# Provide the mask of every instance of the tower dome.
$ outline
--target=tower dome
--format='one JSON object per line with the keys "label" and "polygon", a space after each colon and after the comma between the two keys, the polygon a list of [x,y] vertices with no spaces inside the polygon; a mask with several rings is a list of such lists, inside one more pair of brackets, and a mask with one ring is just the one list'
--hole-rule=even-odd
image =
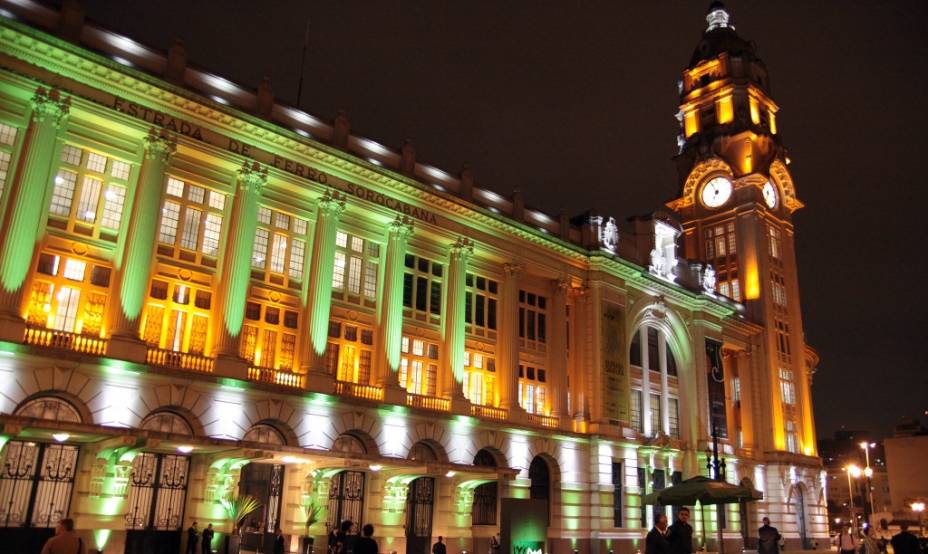
{"label": "tower dome", "polygon": [[704,61],[716,58],[722,53],[726,52],[735,57],[745,58],[756,61],[755,47],[753,42],[743,39],[737,34],[729,13],[721,1],[715,0],[709,6],[706,17],[707,26],[699,43],[694,51],[688,67],[692,68]]}

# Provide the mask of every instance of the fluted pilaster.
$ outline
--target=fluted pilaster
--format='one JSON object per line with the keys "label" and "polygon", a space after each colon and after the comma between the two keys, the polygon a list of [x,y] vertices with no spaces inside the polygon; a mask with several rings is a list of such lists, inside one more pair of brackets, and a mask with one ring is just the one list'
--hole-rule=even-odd
{"label": "fluted pilaster", "polygon": [[464,399],[463,390],[465,342],[465,305],[467,264],[474,251],[473,241],[462,236],[450,247],[444,315],[442,319],[443,339],[441,389],[445,396],[460,400]]}
{"label": "fluted pilaster", "polygon": [[499,373],[498,378],[500,386],[500,407],[509,410],[510,415],[521,410],[518,401],[518,373],[520,345],[519,347],[518,309],[519,280],[523,270],[522,266],[514,263],[504,264],[504,277],[501,289],[500,299],[497,346],[497,366]]}
{"label": "fluted pilaster", "polygon": [[567,370],[568,366],[567,351],[567,321],[566,316],[568,295],[571,289],[570,279],[563,278],[552,281],[551,286],[552,293],[551,312],[551,328],[548,334],[549,338],[549,369],[552,406],[552,415],[558,417],[567,415]]}
{"label": "fluted pilaster", "polygon": [[388,232],[384,274],[381,298],[378,308],[379,327],[378,332],[378,384],[382,386],[396,386],[398,382],[398,371],[400,363],[403,320],[403,289],[404,261],[409,238],[413,231],[412,220],[405,216],[398,216],[388,227]]}

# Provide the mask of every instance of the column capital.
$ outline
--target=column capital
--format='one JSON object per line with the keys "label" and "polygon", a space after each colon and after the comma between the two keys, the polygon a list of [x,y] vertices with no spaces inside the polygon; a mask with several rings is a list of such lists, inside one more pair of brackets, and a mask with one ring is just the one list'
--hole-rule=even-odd
{"label": "column capital", "polygon": [[339,217],[346,207],[346,201],[344,196],[335,191],[328,191],[327,189],[317,203],[317,207],[321,215]]}
{"label": "column capital", "polygon": [[397,215],[395,219],[388,224],[388,232],[390,236],[407,237],[412,234],[414,227],[413,221],[408,216],[402,215],[404,216]]}
{"label": "column capital", "polygon": [[56,128],[60,127],[69,114],[71,102],[70,97],[63,98],[57,88],[47,89],[39,86],[31,99],[31,104],[33,112],[33,119],[37,122],[49,122]]}
{"label": "column capital", "polygon": [[569,294],[573,288],[572,284],[572,280],[567,276],[563,276],[558,278],[551,281],[552,287],[556,294]]}
{"label": "column capital", "polygon": [[251,162],[245,161],[242,167],[238,171],[238,178],[239,188],[244,191],[253,191],[258,194],[267,182],[268,168],[257,162]]}
{"label": "column capital", "polygon": [[504,264],[503,268],[506,279],[512,279],[517,278],[521,275],[524,270],[524,266],[516,262],[513,262]]}
{"label": "column capital", "polygon": [[144,154],[145,159],[167,162],[176,151],[176,138],[163,129],[159,130],[154,127],[151,127],[148,134],[143,140]]}
{"label": "column capital", "polygon": [[450,248],[450,256],[451,260],[465,261],[474,253],[474,245],[473,241],[466,237],[459,237],[455,243]]}

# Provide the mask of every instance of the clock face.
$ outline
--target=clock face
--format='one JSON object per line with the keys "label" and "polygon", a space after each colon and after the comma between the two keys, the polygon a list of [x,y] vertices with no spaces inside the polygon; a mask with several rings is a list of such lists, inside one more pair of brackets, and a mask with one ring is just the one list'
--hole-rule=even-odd
{"label": "clock face", "polygon": [[732,184],[730,180],[724,177],[720,176],[712,179],[707,182],[702,189],[701,198],[704,205],[711,208],[718,207],[724,204],[730,198],[732,191]]}
{"label": "clock face", "polygon": [[778,198],[776,188],[770,181],[767,181],[762,188],[762,192],[764,200],[767,206],[772,209],[772,208],[776,207]]}

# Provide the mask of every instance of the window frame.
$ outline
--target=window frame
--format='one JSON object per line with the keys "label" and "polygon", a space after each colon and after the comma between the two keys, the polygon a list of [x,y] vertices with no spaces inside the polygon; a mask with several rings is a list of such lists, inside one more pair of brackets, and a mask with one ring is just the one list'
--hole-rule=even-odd
{"label": "window frame", "polygon": [[[326,355],[326,366],[329,373],[339,381],[350,382],[365,385],[373,383],[374,331],[373,327],[357,321],[350,321],[340,318],[331,318],[329,322],[329,331]],[[333,336],[332,332],[336,325],[338,329],[338,336]]]}
{"label": "window frame", "polygon": [[[292,306],[299,304],[293,299],[287,299],[288,303],[278,302],[252,297],[247,300],[241,335],[239,355],[255,366],[292,372],[296,370],[299,362],[300,310]],[[277,310],[277,322],[269,321],[271,310]],[[272,347],[270,362],[264,352],[268,346]],[[288,325],[288,318],[291,314],[295,319],[295,327]],[[251,318],[252,306],[257,307],[257,319]],[[291,341],[289,355],[286,349],[288,336]],[[273,341],[272,345],[267,344],[269,340]]]}
{"label": "window frame", "polygon": [[[352,232],[337,230],[335,252],[333,256],[332,294],[333,300],[350,304],[372,308],[376,307],[380,283],[379,278],[381,264],[382,246],[378,241],[369,239]],[[352,282],[357,282],[357,292],[352,291]],[[354,249],[355,241],[360,241],[360,250]],[[343,259],[343,267],[339,268],[339,258]],[[357,260],[357,268],[354,268],[352,262]]]}
{"label": "window frame", "polygon": [[[306,218],[265,205],[260,205],[258,212],[258,219],[255,238],[249,260],[249,265],[252,279],[268,284],[299,291],[307,277],[308,262],[311,257],[309,238],[310,221]],[[280,260],[281,270],[277,271],[273,266],[277,241],[281,237],[286,241]],[[265,234],[264,251],[259,262],[258,251],[262,243],[260,239],[261,233]],[[286,221],[286,227],[280,227],[280,221]],[[298,267],[298,274],[294,273]],[[296,245],[302,245],[299,249]],[[298,229],[302,226],[303,230]]]}
{"label": "window frame", "polygon": [[[201,286],[192,286],[186,282],[160,277],[150,279],[143,320],[139,328],[140,339],[148,345],[164,350],[205,356],[212,345],[212,327],[209,323],[215,298],[210,288]],[[177,337],[176,316],[173,325],[175,325],[175,335],[169,344],[169,330],[172,324],[170,318],[175,311],[185,314],[181,336]],[[152,341],[148,335],[154,313],[156,309],[162,309],[158,331],[159,336],[157,342]],[[191,343],[194,339],[194,321],[205,326],[205,333],[202,340],[203,344],[202,349],[193,348]],[[166,297],[162,299],[153,295],[155,281],[167,284]],[[200,297],[198,293],[209,294],[209,308],[198,307],[197,303]],[[175,299],[178,297],[190,299],[185,303]],[[179,293],[179,287],[183,287],[187,292]]]}
{"label": "window frame", "polygon": [[[401,360],[398,377],[400,386],[406,389],[408,393],[424,396],[436,396],[438,389],[438,370],[440,362],[440,346],[438,342],[421,337],[404,334],[401,340]],[[418,371],[419,381],[410,388],[409,377]],[[422,343],[423,347],[421,354],[416,352],[416,342]],[[431,356],[434,350],[435,355]]]}
{"label": "window frame", "polygon": [[[39,250],[35,258],[30,286],[30,296],[27,304],[26,319],[29,325],[88,336],[100,337],[104,336],[107,309],[109,305],[110,288],[114,277],[112,267],[97,260],[71,254],[67,255],[48,249]],[[74,309],[73,321],[69,328],[62,328],[54,319],[60,310],[61,293],[65,288],[78,291],[77,303]],[[80,281],[66,276],[69,261],[85,264]],[[40,270],[47,255],[58,259],[53,265],[55,274],[49,274]],[[100,285],[93,282],[97,267],[106,273],[106,285]],[[98,319],[97,332],[87,332],[84,321],[88,319]],[[92,312],[90,304],[92,298],[92,294],[103,298],[98,310]],[[43,283],[51,287],[46,298],[40,300],[38,287]],[[43,313],[47,315],[44,324],[40,319]]]}
{"label": "window frame", "polygon": [[[217,267],[218,261],[224,254],[224,235],[228,219],[227,214],[233,199],[231,195],[216,188],[170,173],[165,178],[160,201],[161,213],[158,223],[158,233],[156,239],[156,249],[158,254],[169,258],[197,264],[212,268]],[[169,202],[178,206],[177,218],[172,230],[174,236],[172,243],[165,240],[167,206]],[[211,217],[215,225],[215,217],[219,217],[219,226],[214,254],[205,251],[207,230]],[[188,235],[191,219],[187,219],[191,211],[199,211],[193,249],[186,246],[184,241],[191,240]],[[180,197],[169,191],[179,182],[182,186]],[[222,208],[213,207],[213,193],[221,199]],[[194,196],[197,190],[202,190],[203,198],[197,201]]]}
{"label": "window frame", "polygon": [[[407,253],[404,258],[403,303],[403,313],[405,318],[435,325],[440,325],[444,307],[443,302],[445,291],[446,264],[412,253]],[[424,297],[424,308],[419,307],[420,296]],[[420,295],[421,286],[425,286],[425,291]]]}

